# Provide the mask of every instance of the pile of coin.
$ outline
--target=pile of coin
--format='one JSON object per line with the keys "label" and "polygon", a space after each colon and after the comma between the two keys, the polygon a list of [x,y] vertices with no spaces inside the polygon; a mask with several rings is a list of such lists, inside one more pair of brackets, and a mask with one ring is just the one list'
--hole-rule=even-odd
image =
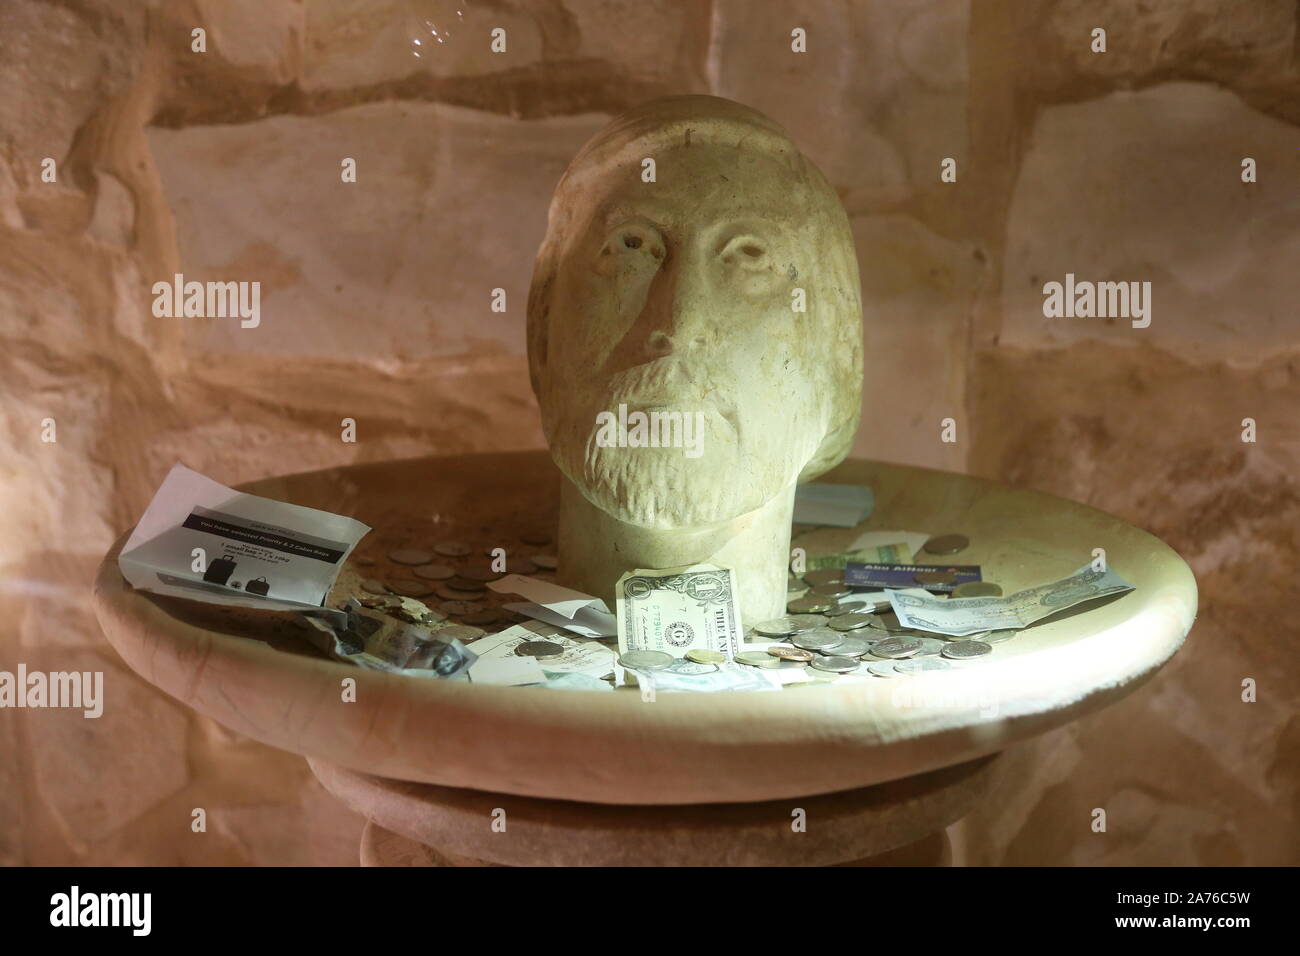
{"label": "pile of coin", "polygon": [[[951,662],[975,661],[990,653],[992,644],[1011,638],[1013,631],[985,632],[960,639],[911,629],[900,624],[888,601],[869,599],[855,600],[853,589],[845,584],[843,569],[817,569],[801,575],[790,574],[787,584],[787,616],[755,624],[751,633],[760,638],[780,638],[765,651],[745,650],[735,660],[751,666],[805,666],[828,674],[865,673],[888,678],[948,669]],[[921,550],[936,555],[956,554],[969,546],[969,540],[961,534],[946,534],[928,539]],[[999,585],[982,581],[958,586],[952,597],[1001,596]],[[951,583],[955,575],[945,575],[929,583]]]}
{"label": "pile of coin", "polygon": [[[400,546],[381,552],[354,554],[348,562],[365,571],[359,582],[360,593],[355,595],[363,606],[387,613],[404,620],[425,626],[451,619],[473,637],[482,636],[484,627],[514,624],[528,619],[504,610],[500,605],[518,600],[517,596],[493,592],[486,586],[510,573],[529,575],[553,571],[558,563],[552,554],[531,553],[552,543],[551,533],[541,529],[527,529],[518,536],[523,549],[488,547],[479,549],[482,557],[473,557],[475,549],[463,541],[449,538],[436,540],[426,547]],[[503,549],[506,553],[506,570],[498,570],[493,566]]]}

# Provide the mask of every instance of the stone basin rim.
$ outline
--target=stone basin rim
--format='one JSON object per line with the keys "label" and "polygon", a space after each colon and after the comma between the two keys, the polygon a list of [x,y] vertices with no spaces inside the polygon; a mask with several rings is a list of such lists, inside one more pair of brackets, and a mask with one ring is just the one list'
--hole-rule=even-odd
{"label": "stone basin rim", "polygon": [[[131,591],[115,565],[124,534],[101,564],[95,588],[96,612],[109,639],[132,668],[171,695],[235,731],[289,751],[321,757],[362,772],[420,782],[537,796],[619,803],[647,803],[643,790],[634,796],[601,779],[596,767],[615,750],[630,764],[642,763],[669,777],[709,764],[708,754],[745,771],[734,785],[714,780],[695,784],[659,777],[661,792],[648,802],[681,803],[766,799],[850,789],[943,767],[1002,749],[1007,744],[1061,725],[1142,685],[1178,648],[1195,612],[1195,583],[1181,558],[1156,538],[1099,510],[1040,492],[1026,492],[1118,522],[1156,544],[1181,566],[1183,580],[1165,581],[1167,594],[1144,594],[1146,604],[1165,603],[1168,626],[1151,641],[1141,665],[1108,680],[1066,681],[1053,697],[990,722],[925,713],[883,714],[871,702],[873,685],[832,686],[755,694],[706,695],[664,694],[651,706],[635,692],[600,693],[446,683],[363,671],[339,662],[287,653],[257,640],[205,630],[174,618],[145,595]],[[482,745],[518,730],[565,751],[554,758],[571,763],[571,777],[591,776],[587,785],[573,779],[553,786],[524,772],[514,780],[506,762],[459,754],[444,767],[439,754],[407,752],[408,729],[427,720],[467,726]],[[356,677],[360,694],[375,703],[368,709],[338,713],[318,727],[272,725],[233,706],[203,680],[212,668],[295,689],[296,698],[325,699],[344,677]],[[823,764],[844,764],[821,772],[807,766],[784,781],[779,773],[754,768],[755,762],[809,762],[799,749],[813,748]],[[394,722],[387,732],[367,728],[381,713]],[[934,474],[1006,490],[996,483],[927,470]],[[254,493],[265,493],[264,484],[302,476],[288,476],[250,484]],[[948,674],[904,678],[911,687]],[[408,459],[404,464],[443,460],[465,456],[441,456],[435,459]],[[1066,644],[1106,637],[1105,631]],[[681,766],[674,766],[673,751],[680,750]],[[397,462],[358,466],[380,469]]]}

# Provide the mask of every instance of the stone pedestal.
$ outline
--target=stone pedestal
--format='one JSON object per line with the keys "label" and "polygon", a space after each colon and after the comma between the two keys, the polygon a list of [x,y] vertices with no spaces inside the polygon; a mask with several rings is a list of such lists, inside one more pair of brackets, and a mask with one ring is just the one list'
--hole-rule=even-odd
{"label": "stone pedestal", "polygon": [[[633,691],[589,692],[445,682],[363,670],[318,656],[291,624],[254,611],[238,621],[208,605],[149,597],[126,586],[115,563],[120,541],[101,565],[94,598],[101,626],[126,663],[150,682],[235,732],[307,757],[325,786],[371,820],[364,859],[459,864],[819,865],[945,859],[943,829],[973,808],[1003,749],[1113,703],[1145,684],[1177,650],[1196,615],[1196,585],[1186,564],[1157,538],[1102,512],[1058,498],[958,475],[865,461],[848,461],[824,480],[871,486],[877,508],[859,529],[794,529],[794,542],[810,556],[843,549],[862,530],[896,529],[963,534],[971,539],[961,563],[980,565],[1007,593],[1073,572],[1103,546],[1111,565],[1136,588],[1119,598],[1062,613],[1018,634],[977,665],[901,679],[796,687],[769,693],[662,694],[650,704]],[[387,546],[408,546],[455,537],[479,552],[496,542],[518,545],[523,529],[556,529],[559,476],[545,451],[388,462],[275,478],[247,486],[252,493],[355,516],[376,528],[368,550],[378,565]],[[359,570],[348,565],[330,603],[356,584]],[[795,809],[807,811],[807,831],[792,830]],[[490,829],[496,809],[504,810],[505,833]],[[355,682],[355,700],[339,694],[344,681]]]}
{"label": "stone pedestal", "polygon": [[370,820],[361,847],[362,864],[394,866],[554,865],[565,866],[668,866],[941,865],[952,859],[945,828],[965,815],[986,792],[1000,762],[993,756],[867,788],[802,798],[744,803],[678,805],[609,805],[532,798],[403,782],[351,771],[323,760],[308,758],[315,775],[330,792]]}

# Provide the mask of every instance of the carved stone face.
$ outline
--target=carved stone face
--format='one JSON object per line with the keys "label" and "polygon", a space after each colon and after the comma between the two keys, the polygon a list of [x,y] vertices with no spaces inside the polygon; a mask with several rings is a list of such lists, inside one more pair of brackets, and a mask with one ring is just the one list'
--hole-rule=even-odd
{"label": "carved stone face", "polygon": [[[635,112],[647,117],[625,137],[598,135],[565,175],[581,179],[580,190],[561,181],[530,297],[530,360],[546,432],[556,463],[591,503],[624,521],[649,528],[707,527],[757,509],[793,482],[812,463],[824,470],[828,435],[837,432],[834,461],[843,456],[855,426],[861,380],[860,311],[851,237],[836,197],[791,145],[785,153],[774,150],[770,131],[749,148],[743,144],[751,110],[712,97],[680,97]],[[618,447],[598,442],[602,411],[617,419],[621,412],[634,427],[638,411],[686,447]],[[655,159],[655,183],[642,179],[644,157]],[[692,126],[679,137],[672,134],[683,121]],[[591,154],[616,153],[597,163]],[[807,311],[795,311],[803,296]]]}

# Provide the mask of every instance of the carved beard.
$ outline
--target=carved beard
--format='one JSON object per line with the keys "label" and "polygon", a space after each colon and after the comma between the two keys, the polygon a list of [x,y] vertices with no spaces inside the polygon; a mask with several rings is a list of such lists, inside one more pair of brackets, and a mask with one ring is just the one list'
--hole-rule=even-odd
{"label": "carved beard", "polygon": [[615,447],[597,445],[597,413],[607,411],[617,414],[620,401],[628,405],[628,413],[643,409],[620,392],[605,400],[582,397],[567,388],[558,402],[554,390],[543,416],[552,455],[558,466],[590,503],[623,522],[652,529],[688,529],[720,524],[758,509],[794,481],[811,452],[795,428],[745,429],[742,414],[710,404],[679,402],[657,411],[680,411],[684,416],[702,412],[704,426],[698,458],[688,457],[682,447]]}

